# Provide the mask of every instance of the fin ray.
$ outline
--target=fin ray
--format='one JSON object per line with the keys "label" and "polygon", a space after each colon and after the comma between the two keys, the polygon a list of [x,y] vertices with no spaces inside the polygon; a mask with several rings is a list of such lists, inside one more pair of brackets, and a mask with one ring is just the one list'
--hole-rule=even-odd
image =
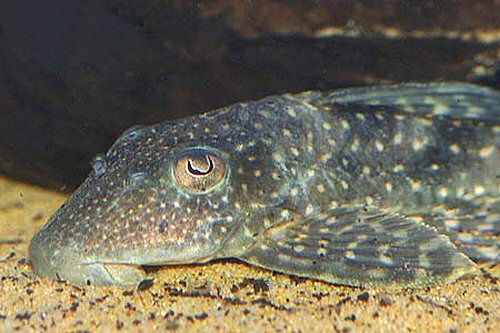
{"label": "fin ray", "polygon": [[425,217],[428,222],[450,237],[452,241],[459,249],[470,257],[474,262],[489,262],[498,263],[500,260],[500,198],[484,196],[468,203],[463,202],[458,204],[454,210],[454,214],[449,215],[444,217],[440,215]]}
{"label": "fin ray", "polygon": [[368,87],[351,88],[325,93],[320,93],[319,98],[314,100],[313,104],[320,105],[345,104],[355,104],[369,106],[385,106],[396,110],[419,115],[441,115],[459,119],[463,118],[496,121],[500,121],[500,93],[492,89],[468,83],[452,82],[443,82],[441,83],[416,83],[392,85],[384,85]]}

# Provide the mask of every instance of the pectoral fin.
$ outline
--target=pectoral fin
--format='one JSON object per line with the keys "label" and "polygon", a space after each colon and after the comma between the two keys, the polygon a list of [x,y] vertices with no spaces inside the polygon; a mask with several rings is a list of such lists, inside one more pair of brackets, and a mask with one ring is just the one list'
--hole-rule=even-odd
{"label": "pectoral fin", "polygon": [[500,198],[484,196],[468,203],[460,203],[450,209],[451,213],[425,217],[426,221],[448,235],[453,243],[464,253],[474,261],[478,263],[483,262],[498,264],[500,260]]}
{"label": "pectoral fin", "polygon": [[475,271],[475,265],[452,244],[446,236],[441,235],[433,228],[416,221],[390,213],[359,208],[332,210],[307,219],[295,220],[270,229],[264,233],[252,248],[239,258],[244,261],[268,269],[326,281],[332,283],[356,286],[373,286],[418,287],[451,282],[463,275]]}

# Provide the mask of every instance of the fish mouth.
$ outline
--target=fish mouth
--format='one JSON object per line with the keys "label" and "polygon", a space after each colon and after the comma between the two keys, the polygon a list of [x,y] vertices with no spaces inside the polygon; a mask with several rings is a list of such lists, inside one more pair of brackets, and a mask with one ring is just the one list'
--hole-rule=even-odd
{"label": "fish mouth", "polygon": [[147,278],[143,266],[165,266],[195,263],[202,263],[212,260],[217,252],[217,247],[210,243],[205,243],[194,246],[179,247],[173,242],[167,242],[160,247],[126,250],[117,252],[99,253],[93,252],[92,248],[88,249],[84,241],[74,237],[65,232],[61,233],[57,231],[61,221],[61,215],[56,215],[47,225],[37,232],[30,242],[29,255],[34,272],[37,276],[59,281],[68,281],[79,284],[136,286],[142,280]]}
{"label": "fish mouth", "polygon": [[119,263],[112,263],[90,262],[81,259],[81,255],[73,251],[69,251],[58,247],[45,237],[43,229],[35,235],[30,244],[29,250],[29,254],[33,269],[38,276],[58,281],[69,281],[76,284],[85,285],[108,285],[137,286],[140,282],[146,278],[146,274],[142,268],[138,265]]}

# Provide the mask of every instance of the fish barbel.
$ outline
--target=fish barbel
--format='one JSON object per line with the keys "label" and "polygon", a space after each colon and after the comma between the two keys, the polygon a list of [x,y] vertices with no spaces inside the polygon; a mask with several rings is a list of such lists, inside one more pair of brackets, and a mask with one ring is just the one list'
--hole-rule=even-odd
{"label": "fish barbel", "polygon": [[259,267],[333,283],[354,286],[381,286],[414,287],[448,283],[475,271],[478,262],[498,262],[500,245],[500,92],[463,82],[391,85],[273,96],[256,101],[236,104],[197,116],[129,129],[117,140],[106,154],[99,155],[92,163],[93,171],[72,196],[34,237],[30,246],[31,259],[37,275],[80,283],[135,285],[147,276],[139,266],[197,263],[223,258],[235,258]]}

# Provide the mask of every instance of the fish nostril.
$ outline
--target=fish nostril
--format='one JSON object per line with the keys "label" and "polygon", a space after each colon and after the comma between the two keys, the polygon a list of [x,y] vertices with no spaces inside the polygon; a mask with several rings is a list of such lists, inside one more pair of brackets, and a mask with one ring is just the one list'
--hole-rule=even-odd
{"label": "fish nostril", "polygon": [[106,171],[107,167],[107,162],[105,157],[103,154],[99,154],[101,155],[96,156],[92,162],[91,165],[94,172],[97,177],[99,177],[103,175]]}

